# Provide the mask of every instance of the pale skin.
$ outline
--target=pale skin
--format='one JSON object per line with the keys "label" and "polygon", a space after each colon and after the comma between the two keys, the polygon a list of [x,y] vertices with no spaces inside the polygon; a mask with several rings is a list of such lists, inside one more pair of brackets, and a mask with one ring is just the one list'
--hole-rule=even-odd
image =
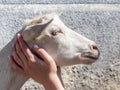
{"label": "pale skin", "polygon": [[60,73],[60,68],[56,66],[56,65],[53,59],[44,49],[40,48],[36,45],[35,44],[33,49],[36,54],[40,56],[43,60],[39,60],[41,59],[39,58],[31,52],[31,51],[24,42],[22,37],[19,33],[16,38],[15,43],[13,47],[13,51],[11,56],[10,57],[10,61],[11,65],[13,68],[14,69],[19,72],[25,74],[30,77],[32,78],[43,85],[45,89],[46,90],[64,90],[62,81]]}

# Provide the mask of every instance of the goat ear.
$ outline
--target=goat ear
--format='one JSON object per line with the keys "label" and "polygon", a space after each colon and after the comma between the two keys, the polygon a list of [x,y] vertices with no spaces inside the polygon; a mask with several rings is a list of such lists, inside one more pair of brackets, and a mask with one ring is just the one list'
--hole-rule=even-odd
{"label": "goat ear", "polygon": [[39,36],[42,31],[53,19],[51,19],[43,21],[43,23],[34,23],[30,25],[26,26],[22,29],[21,33],[25,41],[29,41],[28,42],[34,39]]}

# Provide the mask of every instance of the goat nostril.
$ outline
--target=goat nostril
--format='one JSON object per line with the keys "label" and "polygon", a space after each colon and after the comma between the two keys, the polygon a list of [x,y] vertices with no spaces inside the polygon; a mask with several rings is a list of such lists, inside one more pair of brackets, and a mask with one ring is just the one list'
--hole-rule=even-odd
{"label": "goat nostril", "polygon": [[92,45],[92,49],[94,50],[98,50],[98,46],[96,45]]}

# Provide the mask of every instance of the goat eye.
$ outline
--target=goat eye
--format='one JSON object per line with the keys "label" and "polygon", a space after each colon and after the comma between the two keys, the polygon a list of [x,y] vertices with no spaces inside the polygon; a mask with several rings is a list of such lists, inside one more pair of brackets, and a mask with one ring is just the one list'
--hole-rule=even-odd
{"label": "goat eye", "polygon": [[54,36],[55,36],[63,32],[60,30],[58,31],[54,31],[50,33]]}

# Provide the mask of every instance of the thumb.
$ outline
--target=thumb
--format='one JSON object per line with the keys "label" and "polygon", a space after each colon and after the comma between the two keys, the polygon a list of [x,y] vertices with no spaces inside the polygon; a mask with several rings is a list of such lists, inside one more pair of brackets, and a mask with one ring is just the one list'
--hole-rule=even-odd
{"label": "thumb", "polygon": [[56,64],[55,63],[53,59],[43,48],[39,48],[39,46],[38,45],[34,45],[34,50],[37,55],[43,59],[46,63],[50,65],[51,63],[54,64],[52,63]]}

